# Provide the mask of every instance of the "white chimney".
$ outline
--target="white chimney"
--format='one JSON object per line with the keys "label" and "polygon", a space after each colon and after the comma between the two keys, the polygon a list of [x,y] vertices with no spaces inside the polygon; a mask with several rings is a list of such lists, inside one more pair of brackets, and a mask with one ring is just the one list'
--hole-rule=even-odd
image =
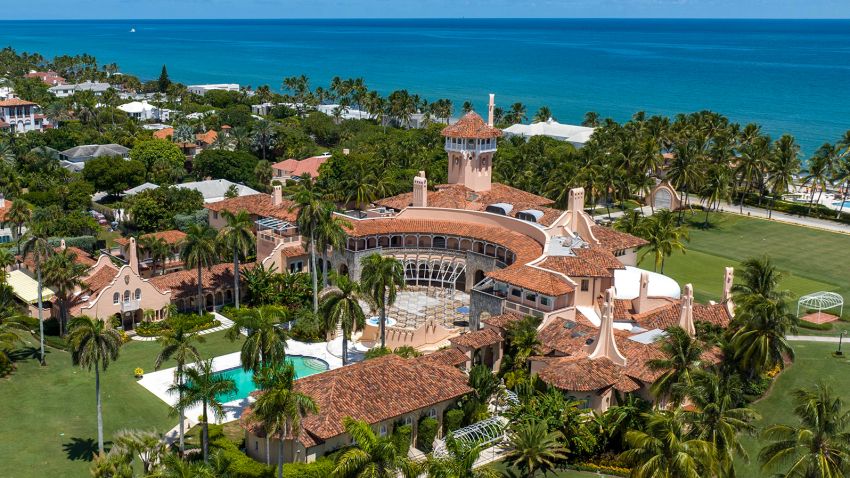
{"label": "white chimney", "polygon": [[725,270],[724,284],[723,295],[723,301],[730,316],[734,318],[734,305],[732,295],[732,289],[734,282],[734,267],[726,267]]}
{"label": "white chimney", "polygon": [[283,200],[282,195],[282,186],[280,185],[274,185],[273,188],[272,203],[275,207],[281,205]]}
{"label": "white chimney", "polygon": [[639,291],[639,295],[637,299],[633,301],[633,307],[636,313],[643,313],[648,305],[648,294],[649,276],[648,272],[641,272]]}
{"label": "white chimney", "polygon": [[139,266],[137,250],[137,246],[136,239],[131,237],[129,241],[128,262],[131,270],[137,274],[139,273]]}
{"label": "white chimney", "polygon": [[66,242],[64,238],[60,240],[60,250],[65,250],[66,248]]}
{"label": "white chimney", "polygon": [[488,126],[492,127],[494,126],[494,122],[495,94],[489,94],[488,117]]}
{"label": "white chimney", "polygon": [[590,359],[606,358],[618,365],[625,366],[627,360],[618,349],[615,339],[613,326],[614,318],[614,288],[612,287],[605,291],[605,297],[602,311],[601,322],[597,339],[595,344],[595,348],[589,356]]}
{"label": "white chimney", "polygon": [[695,337],[696,331],[693,316],[693,288],[690,283],[685,285],[684,292],[682,298],[679,325],[690,337]]}
{"label": "white chimney", "polygon": [[427,180],[425,175],[425,171],[419,171],[419,174],[413,179],[413,207],[428,207],[427,194]]}

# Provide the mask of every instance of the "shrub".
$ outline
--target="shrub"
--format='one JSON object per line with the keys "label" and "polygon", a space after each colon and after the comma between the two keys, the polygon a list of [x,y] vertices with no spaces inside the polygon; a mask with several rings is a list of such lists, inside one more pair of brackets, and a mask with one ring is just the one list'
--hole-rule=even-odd
{"label": "shrub", "polygon": [[134,370],[134,376],[137,378],[141,378],[144,374],[144,370],[140,367],[136,367]]}
{"label": "shrub", "polygon": [[0,377],[4,377],[10,374],[14,369],[14,363],[9,359],[5,353],[0,353]]}
{"label": "shrub", "polygon": [[[228,470],[232,476],[243,478],[272,478],[276,476],[276,467],[266,465],[249,457],[237,447],[234,443],[223,436],[219,425],[216,433],[210,424],[210,445],[213,450],[219,450],[228,465]],[[283,476],[287,478],[326,478],[330,476],[334,467],[334,463],[331,459],[323,457],[312,463],[285,463]]]}
{"label": "shrub", "polygon": [[810,330],[826,331],[832,329],[832,323],[826,323],[820,324],[809,322],[801,319],[798,323],[798,327]]}
{"label": "shrub", "polygon": [[427,416],[421,418],[418,425],[418,430],[416,444],[417,449],[418,449],[425,453],[429,453],[432,451],[434,439],[436,438],[439,425],[436,419]]}
{"label": "shrub", "polygon": [[293,323],[292,328],[290,331],[292,338],[299,341],[306,342],[320,342],[325,340],[324,334],[322,331],[322,325],[318,317],[317,317],[312,314],[301,314]]}
{"label": "shrub", "polygon": [[460,409],[450,409],[445,412],[443,421],[446,434],[447,433],[459,429],[462,425],[464,417],[464,412]]}
{"label": "shrub", "polygon": [[366,352],[364,355],[364,360],[372,359],[388,355],[392,353],[391,349],[384,347],[377,346],[379,347],[374,347]]}
{"label": "shrub", "polygon": [[177,314],[167,319],[156,322],[144,322],[137,324],[135,330],[138,335],[148,337],[159,336],[170,330],[175,320],[180,320],[186,323],[190,333],[196,332],[216,327],[221,325],[220,321],[216,320],[212,313],[206,313],[201,316],[193,314]]}
{"label": "shrub", "polygon": [[406,456],[410,447],[412,436],[412,426],[410,425],[400,423],[395,425],[393,431],[391,439],[396,449],[404,456]]}

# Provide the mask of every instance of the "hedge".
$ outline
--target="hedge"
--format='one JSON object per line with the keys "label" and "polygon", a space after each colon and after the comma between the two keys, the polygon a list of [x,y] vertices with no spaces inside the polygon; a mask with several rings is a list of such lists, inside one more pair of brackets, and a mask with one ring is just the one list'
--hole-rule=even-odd
{"label": "hedge", "polygon": [[190,333],[196,332],[216,327],[221,325],[220,321],[216,320],[211,312],[200,316],[193,314],[179,314],[164,320],[156,322],[142,322],[136,325],[135,331],[139,336],[150,337],[159,336],[170,330],[172,325],[175,320],[182,320],[186,322]]}
{"label": "hedge", "polygon": [[461,428],[463,422],[464,416],[463,410],[459,409],[449,409],[444,414],[444,425],[445,433],[451,432]]}
{"label": "hedge", "polygon": [[[210,442],[212,448],[221,451],[225,460],[229,463],[228,470],[232,476],[243,478],[271,478],[276,477],[276,463],[266,465],[249,457],[244,453],[232,442],[226,438],[222,437]],[[320,458],[313,463],[285,463],[283,469],[283,477],[288,478],[327,478],[331,475],[334,468],[334,462],[327,458]]]}
{"label": "hedge", "polygon": [[407,456],[410,447],[412,436],[412,426],[408,424],[395,424],[391,438],[391,439],[395,447],[402,456]]}
{"label": "hedge", "polygon": [[199,224],[200,225],[208,225],[208,213],[206,209],[201,209],[190,214],[176,214],[174,217],[176,228],[184,232],[188,231],[191,225]]}
{"label": "hedge", "polygon": [[798,323],[798,327],[811,330],[826,331],[831,330],[833,326],[831,323],[826,323],[820,324],[809,322],[801,319]]}
{"label": "hedge", "polygon": [[[772,210],[800,216],[824,219],[843,223],[850,224],[850,209],[846,208],[841,213],[839,218],[836,217],[839,216],[839,212],[821,204],[813,204],[810,211],[808,203],[799,203],[780,200],[776,200],[772,206]],[[770,207],[770,198],[766,197],[762,198],[761,205],[759,206],[759,195],[751,194],[745,198],[744,202],[746,205],[760,207],[766,210]],[[817,193],[814,198],[817,199]]]}
{"label": "hedge", "polygon": [[97,240],[94,236],[86,235],[87,236],[65,237],[67,238],[51,237],[47,242],[54,247],[59,247],[63,238],[65,240],[66,246],[79,248],[87,252],[92,253],[95,249]]}
{"label": "hedge", "polygon": [[436,419],[427,416],[421,418],[418,425],[417,439],[416,442],[416,448],[425,453],[432,452],[434,439],[436,438],[439,425]]}

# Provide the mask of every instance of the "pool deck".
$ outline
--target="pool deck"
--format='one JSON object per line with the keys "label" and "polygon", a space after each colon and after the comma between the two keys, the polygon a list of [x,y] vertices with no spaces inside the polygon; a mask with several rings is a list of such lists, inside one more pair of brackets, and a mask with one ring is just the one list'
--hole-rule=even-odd
{"label": "pool deck", "polygon": [[[176,367],[147,373],[137,383],[172,407],[176,404],[177,394],[170,394],[168,390],[174,382]],[[328,342],[307,343],[290,340],[285,347],[288,355],[299,355],[317,358],[326,362],[331,370],[342,366],[341,359],[328,352]],[[240,418],[245,408],[253,402],[253,398],[248,397],[224,403],[225,416],[220,419],[214,417],[211,409],[207,409],[210,421],[221,424],[234,421]],[[235,352],[213,358],[213,371],[219,371],[241,367],[240,352]],[[202,413],[201,405],[185,409],[185,414],[189,427],[197,424]]]}

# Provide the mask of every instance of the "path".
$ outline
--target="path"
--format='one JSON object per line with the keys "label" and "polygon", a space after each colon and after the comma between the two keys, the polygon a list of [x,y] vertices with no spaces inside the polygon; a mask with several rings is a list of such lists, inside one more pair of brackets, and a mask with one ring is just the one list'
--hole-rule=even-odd
{"label": "path", "polygon": [[[212,313],[216,320],[220,321],[220,325],[216,327],[209,329],[205,329],[197,333],[200,335],[205,335],[229,329],[233,325],[233,321],[222,315],[217,312]],[[155,341],[159,338],[157,336],[149,337],[134,335],[131,340],[146,342]]]}
{"label": "path", "polygon": [[[811,342],[834,343],[838,343],[842,338],[835,336],[818,336],[796,335],[789,335],[785,338],[790,341]],[[850,342],[850,338],[848,338],[847,342]]]}

